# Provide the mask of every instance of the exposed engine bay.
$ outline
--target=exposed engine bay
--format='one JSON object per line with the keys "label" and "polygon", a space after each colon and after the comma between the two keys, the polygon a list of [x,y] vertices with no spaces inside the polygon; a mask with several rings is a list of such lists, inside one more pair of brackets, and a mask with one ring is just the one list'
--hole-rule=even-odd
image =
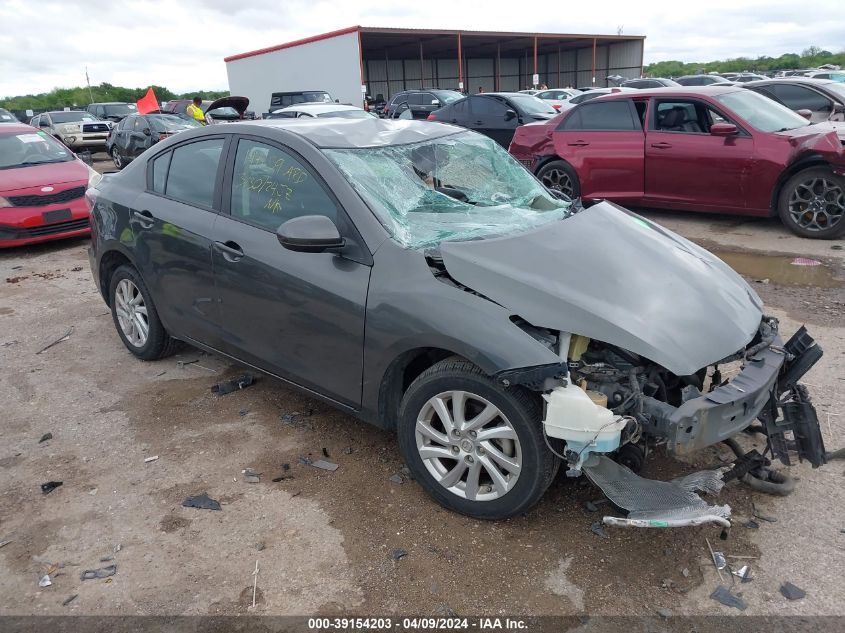
{"label": "exposed engine bay", "polygon": [[[664,444],[671,453],[683,454],[723,441],[735,451],[737,459],[732,469],[719,475],[723,481],[756,479],[772,484],[774,472],[768,468],[775,459],[789,466],[792,456],[809,461],[814,468],[825,463],[825,450],[816,414],[806,388],[797,381],[822,357],[822,350],[802,327],[785,345],[780,342],[777,319],[764,316],[756,336],[743,349],[690,375],[679,376],[632,352],[581,336],[559,334],[517,322],[525,331],[566,358],[566,365],[503,373],[500,378],[505,384],[521,384],[542,392],[547,405],[543,426],[548,438],[557,438],[559,455],[566,461],[568,476],[580,476],[584,470],[594,483],[605,482],[624,501],[618,490],[637,490],[652,497],[654,483],[636,476],[649,450]],[[681,509],[642,515],[657,517],[660,525],[699,524],[705,519],[723,523],[729,515],[729,508],[687,504]],[[765,453],[743,453],[733,437],[741,432],[760,433],[768,439]],[[721,376],[724,367],[730,364],[737,371],[728,379]],[[698,498],[677,488],[674,498]],[[606,455],[625,469],[609,469]],[[616,477],[610,482],[607,472]]]}

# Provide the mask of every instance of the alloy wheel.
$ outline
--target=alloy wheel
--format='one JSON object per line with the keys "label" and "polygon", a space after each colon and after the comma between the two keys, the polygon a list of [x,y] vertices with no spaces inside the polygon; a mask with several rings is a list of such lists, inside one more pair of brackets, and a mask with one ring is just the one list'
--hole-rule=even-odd
{"label": "alloy wheel", "polygon": [[418,415],[415,429],[416,447],[424,466],[439,484],[457,496],[474,501],[490,501],[502,497],[514,487],[522,469],[522,450],[514,427],[500,409],[482,397],[465,391],[449,391],[438,394],[427,401]]}
{"label": "alloy wheel", "polygon": [[574,196],[574,187],[571,178],[567,172],[558,168],[551,168],[542,174],[541,181],[547,188],[559,191],[572,199]]}
{"label": "alloy wheel", "polygon": [[148,311],[143,296],[137,286],[130,279],[123,279],[118,282],[115,291],[115,309],[119,325],[125,337],[134,347],[141,348],[146,344],[149,336],[149,320]]}
{"label": "alloy wheel", "polygon": [[793,222],[799,227],[809,231],[826,231],[843,221],[845,214],[845,193],[842,186],[831,179],[823,177],[811,177],[795,185],[789,197],[788,210]]}
{"label": "alloy wheel", "polygon": [[121,169],[123,165],[123,161],[118,152],[117,148],[113,148],[112,153],[113,162],[118,169]]}

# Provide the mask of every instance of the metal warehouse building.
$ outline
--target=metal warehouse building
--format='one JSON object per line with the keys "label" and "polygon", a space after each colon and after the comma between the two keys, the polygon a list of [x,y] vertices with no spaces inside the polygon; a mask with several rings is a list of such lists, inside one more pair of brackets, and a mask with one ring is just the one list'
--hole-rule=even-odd
{"label": "metal warehouse building", "polygon": [[480,87],[487,91],[511,91],[523,89],[536,83],[556,87],[606,86],[606,76],[638,77],[642,73],[644,36],[532,33],[376,28],[356,26],[264,49],[233,55],[225,58],[231,94],[247,96],[256,112],[267,111],[272,91],[326,90],[343,103],[362,103],[362,89],[372,96],[382,95],[386,98],[402,90],[429,87],[477,92]]}

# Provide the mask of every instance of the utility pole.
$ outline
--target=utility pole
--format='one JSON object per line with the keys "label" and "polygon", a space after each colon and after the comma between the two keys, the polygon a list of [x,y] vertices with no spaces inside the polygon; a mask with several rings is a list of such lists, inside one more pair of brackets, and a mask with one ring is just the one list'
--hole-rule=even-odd
{"label": "utility pole", "polygon": [[89,91],[89,95],[92,103],[94,102],[93,92],[92,91],[88,74],[87,67],[86,65],[85,69],[85,73],[87,86]]}

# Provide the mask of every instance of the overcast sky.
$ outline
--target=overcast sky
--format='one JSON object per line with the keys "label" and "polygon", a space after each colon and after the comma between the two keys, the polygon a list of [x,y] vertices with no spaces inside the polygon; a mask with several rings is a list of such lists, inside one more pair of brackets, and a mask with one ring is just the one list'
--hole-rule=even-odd
{"label": "overcast sky", "polygon": [[625,34],[646,34],[645,63],[664,60],[703,61],[740,56],[779,55],[786,52],[798,52],[812,45],[837,52],[845,48],[845,14],[841,0],[765,0],[709,0],[703,3],[689,3],[616,1],[527,3],[510,0],[427,0],[420,2],[389,0],[193,0],[167,1],[71,0],[49,1],[0,0],[0,97],[44,92],[53,88],[84,85],[86,65],[93,85],[103,82],[130,87],[163,85],[177,92],[199,89],[228,89],[223,57],[353,25],[392,27],[614,34],[620,26]]}

